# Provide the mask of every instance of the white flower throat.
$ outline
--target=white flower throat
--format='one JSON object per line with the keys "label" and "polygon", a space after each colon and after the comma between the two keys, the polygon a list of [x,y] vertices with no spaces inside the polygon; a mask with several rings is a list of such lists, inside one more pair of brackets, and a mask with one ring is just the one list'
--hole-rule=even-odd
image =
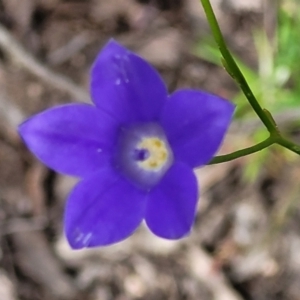
{"label": "white flower throat", "polygon": [[144,189],[149,189],[158,183],[173,163],[173,154],[163,130],[157,123],[139,123],[121,129],[119,134],[115,159],[116,167],[130,180],[137,185]]}

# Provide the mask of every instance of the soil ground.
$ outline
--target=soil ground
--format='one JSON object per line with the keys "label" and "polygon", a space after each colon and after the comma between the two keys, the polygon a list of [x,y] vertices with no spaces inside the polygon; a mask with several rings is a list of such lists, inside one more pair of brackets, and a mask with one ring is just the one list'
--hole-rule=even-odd
{"label": "soil ground", "polygon": [[[257,160],[255,155],[224,164],[209,166],[196,170],[201,188],[201,198],[196,222],[192,234],[181,241],[171,242],[156,238],[143,226],[126,241],[114,246],[90,250],[74,251],[69,248],[62,233],[62,218],[65,199],[77,180],[56,174],[39,163],[26,149],[16,132],[16,126],[27,117],[46,108],[62,103],[87,100],[90,67],[99,51],[109,38],[113,37],[151,62],[159,70],[171,91],[185,87],[200,88],[229,99],[235,95],[237,88],[228,74],[221,68],[197,56],[194,51],[196,44],[201,45],[210,34],[199,0],[0,0],[0,47],[0,300],[7,300],[161,300],[300,300],[300,220],[299,193],[300,164],[294,159],[289,159],[275,148],[261,161],[258,174],[251,182],[244,177],[245,169]],[[273,9],[263,6],[263,1],[213,0],[214,6],[226,39],[233,50],[254,70],[258,65],[253,40],[253,30],[265,26],[265,21]],[[251,132],[234,128],[223,144],[222,152],[233,151],[251,141]],[[265,29],[270,31],[276,25],[271,23]],[[10,44],[3,37],[6,33],[9,37]]]}

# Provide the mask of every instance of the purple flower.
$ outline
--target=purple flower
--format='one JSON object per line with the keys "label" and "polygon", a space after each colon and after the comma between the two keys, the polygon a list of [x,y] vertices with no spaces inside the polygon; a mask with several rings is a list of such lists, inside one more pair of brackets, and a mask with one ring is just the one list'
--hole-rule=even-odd
{"label": "purple flower", "polygon": [[60,106],[47,110],[29,119],[20,126],[19,132],[30,150],[45,164],[58,172],[83,178],[72,191],[67,202],[64,221],[66,236],[72,248],[92,247],[111,244],[121,241],[133,233],[143,220],[155,235],[168,239],[179,239],[190,232],[195,217],[198,194],[198,187],[193,168],[207,164],[213,157],[220,145],[233,115],[234,106],[226,100],[205,92],[188,89],[180,90],[171,95],[167,94],[166,87],[157,72],[145,61],[116,42],[111,40],[104,48],[95,61],[91,74],[91,94],[95,105],[79,104],[72,104]]}

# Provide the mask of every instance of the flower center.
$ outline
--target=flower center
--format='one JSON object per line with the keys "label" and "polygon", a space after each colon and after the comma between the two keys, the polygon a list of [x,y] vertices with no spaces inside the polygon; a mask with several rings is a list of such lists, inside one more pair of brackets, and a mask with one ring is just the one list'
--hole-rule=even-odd
{"label": "flower center", "polygon": [[147,137],[142,139],[140,143],[137,145],[137,149],[135,150],[139,151],[140,155],[143,159],[138,159],[138,165],[142,168],[147,171],[156,171],[160,170],[167,161],[168,159],[169,152],[165,143],[162,139],[160,139],[157,137]]}
{"label": "flower center", "polygon": [[140,123],[125,127],[121,127],[119,135],[115,155],[115,165],[123,174],[123,175],[133,183],[143,189],[149,190],[158,183],[173,163],[173,154],[162,128],[156,123]]}
{"label": "flower center", "polygon": [[134,152],[134,159],[138,161],[143,161],[147,159],[150,155],[149,151],[147,149],[143,149],[143,148],[141,149],[135,149]]}

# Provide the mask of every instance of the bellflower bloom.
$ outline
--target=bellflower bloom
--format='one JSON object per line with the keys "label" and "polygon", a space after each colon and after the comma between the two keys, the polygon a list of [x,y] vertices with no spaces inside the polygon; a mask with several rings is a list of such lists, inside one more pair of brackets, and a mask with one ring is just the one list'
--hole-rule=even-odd
{"label": "bellflower bloom", "polygon": [[184,89],[168,95],[165,85],[157,72],[146,61],[111,39],[98,56],[91,71],[91,95],[95,105],[81,104],[71,104],[59,106],[37,114],[20,125],[19,132],[29,149],[45,164],[58,172],[82,178],[70,194],[66,205],[64,222],[66,236],[72,248],[77,249],[112,244],[120,241],[131,235],[143,220],[155,235],[168,239],[179,239],[190,232],[195,217],[198,194],[198,187],[193,168],[205,165],[213,158],[221,143],[232,118],[234,107],[230,102],[214,95],[198,90]]}

